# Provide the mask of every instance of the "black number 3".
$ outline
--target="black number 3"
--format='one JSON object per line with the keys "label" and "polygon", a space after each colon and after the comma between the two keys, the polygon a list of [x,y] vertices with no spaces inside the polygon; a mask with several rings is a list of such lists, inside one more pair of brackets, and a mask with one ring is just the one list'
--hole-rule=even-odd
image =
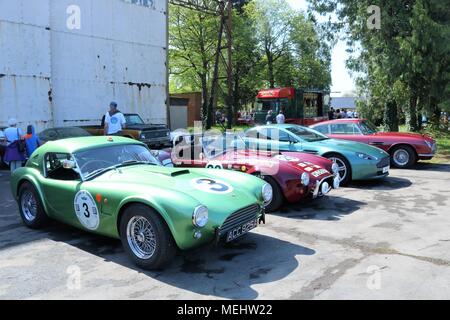
{"label": "black number 3", "polygon": [[90,216],[89,208],[88,204],[84,203],[83,202],[83,207],[85,210],[84,214],[86,218],[89,218]]}

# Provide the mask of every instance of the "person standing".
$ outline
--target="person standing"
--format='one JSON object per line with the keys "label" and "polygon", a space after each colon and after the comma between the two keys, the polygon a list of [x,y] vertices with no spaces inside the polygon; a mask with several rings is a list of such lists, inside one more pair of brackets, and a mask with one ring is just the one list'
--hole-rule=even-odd
{"label": "person standing", "polygon": [[9,127],[3,131],[6,139],[7,146],[6,147],[4,159],[5,162],[9,163],[11,172],[13,172],[22,166],[25,159],[24,151],[21,146],[21,141],[23,140],[22,135],[23,134],[20,128],[17,127],[17,120],[13,118],[8,121]]}
{"label": "person standing", "polygon": [[277,125],[278,124],[285,124],[285,119],[286,121],[283,111],[280,111],[276,118]]}
{"label": "person standing", "polygon": [[329,120],[334,120],[335,118],[335,111],[333,107],[332,106],[328,113],[328,116]]}
{"label": "person standing", "polygon": [[26,155],[28,159],[29,159],[36,149],[40,147],[41,143],[36,133],[35,132],[35,128],[32,124],[27,127],[27,135],[25,136],[26,150]]}
{"label": "person standing", "polygon": [[273,123],[273,119],[272,110],[269,110],[266,117],[266,124],[269,125]]}
{"label": "person standing", "polygon": [[119,136],[122,134],[122,130],[127,128],[126,127],[126,120],[124,115],[118,110],[118,106],[116,102],[112,102],[111,101],[109,113],[108,111],[105,116],[104,131],[105,135],[110,135],[108,136],[114,135]]}

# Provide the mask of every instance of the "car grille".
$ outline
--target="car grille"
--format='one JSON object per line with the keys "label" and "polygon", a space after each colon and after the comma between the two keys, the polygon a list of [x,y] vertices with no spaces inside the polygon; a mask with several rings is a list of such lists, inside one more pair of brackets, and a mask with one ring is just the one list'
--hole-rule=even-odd
{"label": "car grille", "polygon": [[220,233],[222,234],[232,229],[252,220],[253,219],[257,219],[260,213],[260,206],[256,205],[253,205],[237,211],[228,217],[220,228]]}
{"label": "car grille", "polygon": [[155,131],[149,131],[143,132],[143,137],[144,135],[145,139],[152,139],[166,137],[168,136],[168,130],[159,130]]}
{"label": "car grille", "polygon": [[390,158],[388,157],[383,158],[377,165],[377,168],[382,168],[386,167],[390,165]]}

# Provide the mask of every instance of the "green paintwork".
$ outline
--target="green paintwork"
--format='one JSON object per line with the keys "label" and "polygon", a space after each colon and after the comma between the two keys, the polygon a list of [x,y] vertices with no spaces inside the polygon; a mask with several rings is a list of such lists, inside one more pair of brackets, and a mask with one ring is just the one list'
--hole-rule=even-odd
{"label": "green paintwork", "polygon": [[[216,170],[167,168],[162,166],[142,165],[134,165],[107,172],[89,181],[63,181],[46,178],[43,164],[45,154],[54,152],[71,154],[84,150],[90,150],[112,145],[125,144],[144,144],[127,138],[114,137],[114,142],[109,142],[107,137],[89,137],[63,140],[48,143],[38,149],[32,156],[25,167],[15,171],[11,178],[11,186],[14,197],[18,199],[18,190],[22,182],[29,181],[36,187],[48,216],[81,229],[87,230],[79,221],[75,213],[74,204],[75,194],[81,190],[87,190],[95,200],[97,195],[101,195],[102,199],[97,205],[100,215],[100,223],[97,229],[91,232],[119,239],[118,222],[122,209],[132,203],[142,203],[156,210],[165,220],[177,244],[180,249],[189,249],[214,240],[215,229],[221,226],[227,217],[241,209],[257,203],[262,209],[263,201],[261,191],[265,181],[244,173]],[[222,181],[231,185],[235,190],[227,194],[211,194],[193,187],[190,182],[196,178],[206,178]],[[193,209],[201,204],[209,208],[209,221],[206,227],[200,229],[203,236],[197,240],[192,236],[196,230],[192,223]],[[176,171],[182,174],[172,176]]]}
{"label": "green paintwork", "polygon": [[[290,132],[287,128],[294,127],[305,128],[300,126],[289,124],[283,125],[267,125],[249,129],[246,134],[251,134],[251,131],[263,129],[275,129],[286,133],[292,138],[292,142],[273,140],[266,140],[250,138],[245,139],[250,143],[258,144],[262,148],[266,148],[270,147],[272,150],[304,152],[316,154],[320,156],[325,156],[331,153],[336,153],[342,155],[349,161],[352,172],[352,180],[366,180],[382,178],[388,174],[380,175],[379,173],[381,169],[377,168],[377,164],[384,158],[389,158],[389,154],[378,148],[370,146],[366,144],[350,141],[334,139],[330,139],[318,132],[315,133],[324,137],[325,139],[321,141],[309,142]],[[356,153],[363,153],[378,159],[376,160],[368,160],[359,158]]]}

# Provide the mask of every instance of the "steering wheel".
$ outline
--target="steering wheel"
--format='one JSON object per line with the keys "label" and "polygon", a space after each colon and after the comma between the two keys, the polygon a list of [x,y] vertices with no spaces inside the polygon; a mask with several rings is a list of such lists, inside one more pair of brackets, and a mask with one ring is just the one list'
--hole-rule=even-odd
{"label": "steering wheel", "polygon": [[[102,163],[107,165],[104,167],[109,167],[115,165],[115,163],[104,160],[97,159],[93,159],[88,161],[80,167],[80,171],[83,172],[85,172],[85,168],[95,163]],[[93,171],[102,167],[104,166],[99,165],[101,166],[98,166],[92,170],[86,170],[89,172]]]}

